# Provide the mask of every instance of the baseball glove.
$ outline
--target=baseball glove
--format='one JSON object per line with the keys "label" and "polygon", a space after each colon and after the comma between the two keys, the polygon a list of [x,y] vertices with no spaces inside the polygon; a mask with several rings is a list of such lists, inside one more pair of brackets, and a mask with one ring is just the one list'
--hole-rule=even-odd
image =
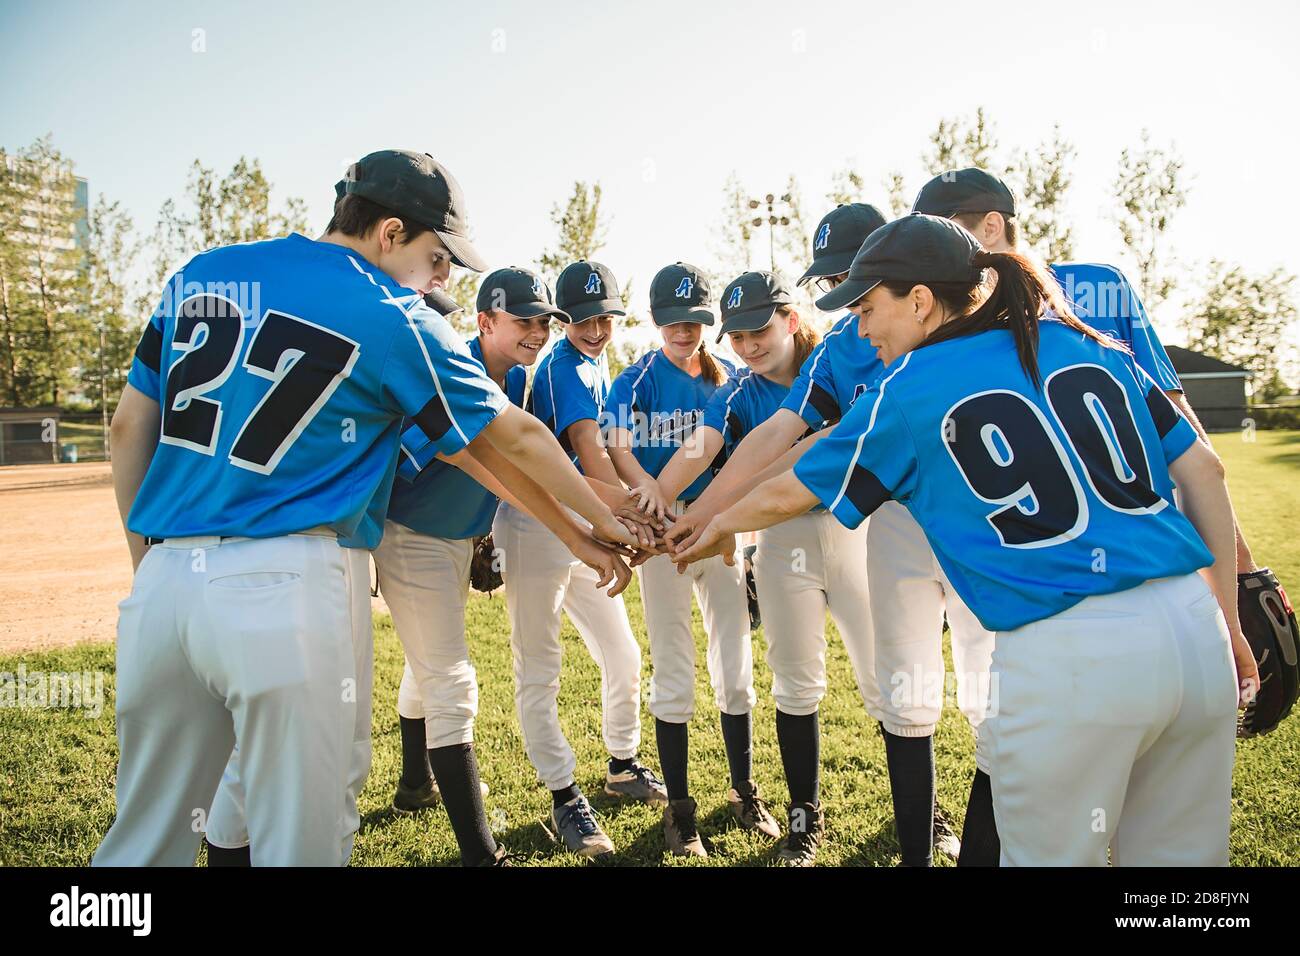
{"label": "baseball glove", "polygon": [[470,585],[474,590],[484,593],[490,593],[501,587],[503,582],[498,557],[491,534],[476,538],[470,568]]}
{"label": "baseball glove", "polygon": [[1300,634],[1295,613],[1283,588],[1271,570],[1261,569],[1238,575],[1238,608],[1242,631],[1252,649],[1259,669],[1260,685],[1258,693],[1238,717],[1238,736],[1245,738],[1270,732],[1290,713],[1300,691]]}

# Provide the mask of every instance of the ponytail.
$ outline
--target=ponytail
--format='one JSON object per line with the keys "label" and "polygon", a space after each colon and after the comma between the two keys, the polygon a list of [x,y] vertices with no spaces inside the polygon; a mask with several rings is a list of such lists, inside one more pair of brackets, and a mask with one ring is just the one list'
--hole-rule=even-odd
{"label": "ponytail", "polygon": [[[925,284],[945,307],[962,315],[943,324],[926,338],[920,347],[997,328],[1011,330],[1021,366],[1036,388],[1043,387],[1038,363],[1039,321],[1046,310],[1050,309],[1055,319],[1106,347],[1123,348],[1116,340],[1093,329],[1075,316],[1054,279],[1021,254],[1013,252],[992,253],[980,251],[971,260],[978,269],[992,269],[996,276],[996,283],[991,293],[980,302],[983,285],[959,283]],[[918,283],[886,283],[892,294],[903,295]]]}
{"label": "ponytail", "polygon": [[724,382],[726,377],[722,367],[707,349],[703,336],[697,352],[700,365],[701,377],[715,386],[719,386]]}

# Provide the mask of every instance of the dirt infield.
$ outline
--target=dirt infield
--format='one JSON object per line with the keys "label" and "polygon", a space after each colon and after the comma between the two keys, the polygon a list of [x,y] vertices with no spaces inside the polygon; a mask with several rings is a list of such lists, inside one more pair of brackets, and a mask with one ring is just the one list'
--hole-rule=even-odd
{"label": "dirt infield", "polygon": [[113,639],[117,604],[130,590],[131,570],[125,542],[121,534],[108,463],[15,466],[0,469],[0,625],[0,654],[29,648],[66,645],[80,641]]}
{"label": "dirt infield", "polygon": [[[0,469],[0,654],[36,648],[64,646],[83,641],[111,640],[115,637],[117,603],[129,593],[132,578],[129,557],[120,526],[108,462],[73,464],[13,466]],[[387,608],[379,598],[372,601],[375,611],[386,612]]]}

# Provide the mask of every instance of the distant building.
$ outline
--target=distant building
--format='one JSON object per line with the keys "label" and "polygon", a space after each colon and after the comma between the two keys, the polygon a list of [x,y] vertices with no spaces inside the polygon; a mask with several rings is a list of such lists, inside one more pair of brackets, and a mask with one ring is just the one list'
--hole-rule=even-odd
{"label": "distant building", "polygon": [[[71,163],[67,165],[62,171],[73,180],[74,185],[69,198],[72,214],[72,227],[66,235],[54,237],[53,246],[64,249],[76,248],[84,253],[88,244],[88,221],[89,189],[87,180],[72,173]],[[23,206],[23,226],[31,231],[18,231],[11,237],[33,246],[34,255],[38,231],[39,203],[42,198],[47,201],[52,197],[31,195]],[[4,153],[4,167],[1,173],[12,180],[18,180],[22,159],[10,153]]]}
{"label": "distant building", "polygon": [[1169,345],[1167,352],[1183,384],[1186,398],[1207,431],[1240,430],[1243,420],[1249,416],[1246,392],[1247,382],[1253,378],[1253,373],[1243,368],[1196,351]]}

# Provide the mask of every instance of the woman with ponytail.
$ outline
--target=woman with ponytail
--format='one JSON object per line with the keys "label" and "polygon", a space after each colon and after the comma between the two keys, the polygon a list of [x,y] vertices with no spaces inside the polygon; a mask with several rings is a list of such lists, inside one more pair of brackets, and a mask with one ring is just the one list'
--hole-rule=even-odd
{"label": "woman with ponytail", "polygon": [[[1236,709],[1258,690],[1258,671],[1237,619],[1233,521],[1220,462],[1122,344],[1082,323],[1066,308],[1052,279],[1015,253],[985,253],[973,235],[949,220],[914,213],[876,231],[858,253],[844,283],[817,303],[825,309],[849,306],[886,366],[883,376],[822,441],[800,443],[751,494],[704,526],[674,556],[685,563],[733,548],[734,533],[772,526],[824,503],[841,522],[855,527],[887,500],[901,501],[924,530],[948,579],[994,637],[989,714],[981,728],[976,750],[989,775],[1004,865],[1226,865]],[[981,282],[987,268],[997,273],[991,293]],[[1183,511],[1172,504],[1176,482]]]}
{"label": "woman with ponytail", "polygon": [[[820,796],[820,751],[819,706],[827,688],[824,623],[828,609],[840,632],[869,709],[876,718],[872,627],[865,579],[866,529],[847,530],[823,510],[759,534],[754,571],[776,706],[776,731],[790,796],[788,834],[778,853],[783,863],[812,865],[824,834],[824,816]],[[662,471],[657,482],[666,498],[691,481],[722,453],[731,454],[744,438],[779,413],[804,362],[818,345],[818,336],[791,305],[792,294],[782,278],[769,272],[748,272],[734,280],[722,294],[723,333],[750,370],[713,395],[693,447],[682,448]],[[734,549],[724,557],[734,561]]]}
{"label": "woman with ponytail", "polygon": [[[650,701],[668,798],[662,821],[667,849],[675,856],[707,856],[696,822],[696,806],[687,786],[687,727],[694,711],[696,650],[692,629],[692,593],[698,601],[708,642],[707,664],[722,725],[730,770],[732,804],[742,825],[778,836],[777,828],[750,779],[750,714],[754,701],[749,623],[744,584],[739,569],[718,557],[694,566],[690,575],[678,575],[668,555],[651,556],[637,568],[653,665]],[[651,314],[663,343],[623,371],[613,383],[603,417],[606,445],[619,476],[640,497],[644,507],[660,516],[680,514],[708,484],[712,472],[706,466],[688,483],[665,498],[656,479],[679,448],[694,446],[694,432],[711,397],[736,373],[733,365],[709,352],[702,331],[716,322],[707,280],[696,267],[679,262],[658,271],[650,287]]]}

